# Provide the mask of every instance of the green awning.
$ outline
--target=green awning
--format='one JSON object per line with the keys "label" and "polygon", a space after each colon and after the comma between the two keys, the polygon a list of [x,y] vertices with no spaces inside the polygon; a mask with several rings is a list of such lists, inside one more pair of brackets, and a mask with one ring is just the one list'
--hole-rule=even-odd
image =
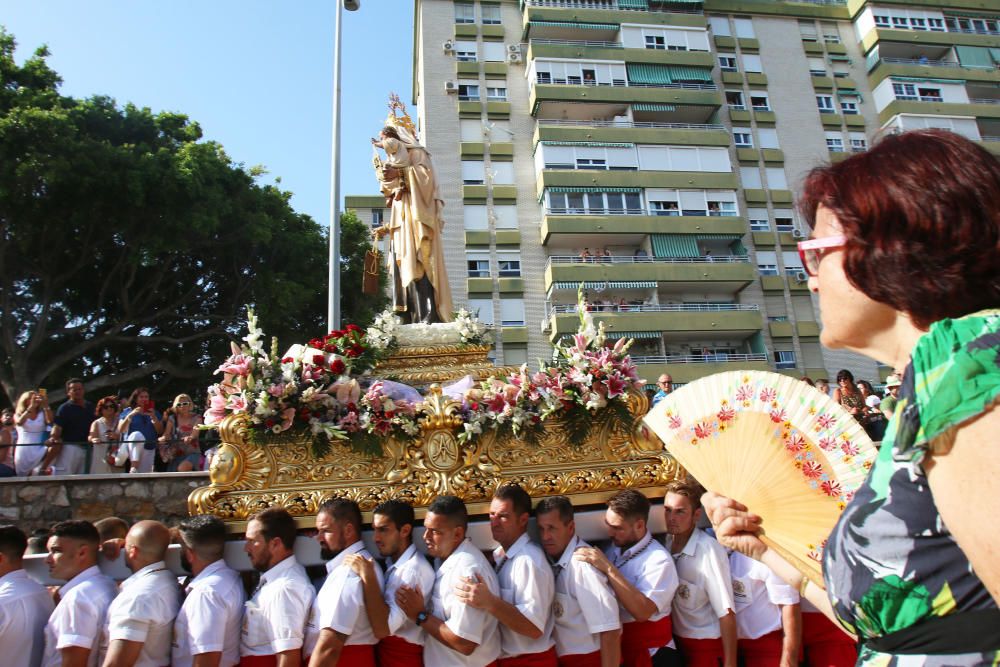
{"label": "green awning", "polygon": [[742,239],[742,234],[726,234],[721,233],[717,234],[698,234],[694,235],[696,239],[701,241],[710,240],[736,241]]}
{"label": "green awning", "polygon": [[832,63],[835,62],[845,62],[850,63],[851,61],[850,57],[843,55],[830,55],[828,60]]}
{"label": "green awning", "polygon": [[993,68],[994,61],[988,48],[971,46],[964,46],[956,45],[954,48],[960,64],[967,67],[974,67]]}
{"label": "green awning", "polygon": [[573,146],[596,147],[634,148],[636,144],[628,143],[594,142],[576,141],[556,141],[544,140],[539,142],[539,144],[549,146]]}
{"label": "green awning", "polygon": [[[583,282],[584,289],[594,289],[594,290],[606,288],[613,289],[655,289],[658,283],[654,281],[613,281],[605,282],[593,281]],[[577,282],[563,281],[556,281],[551,286],[550,290],[577,290],[581,284]]]}
{"label": "green awning", "polygon": [[661,65],[637,63],[626,63],[628,80],[630,83],[661,84],[670,84],[674,83],[671,73],[671,66]]}
{"label": "green awning", "polygon": [[548,192],[553,193],[619,193],[636,194],[641,193],[641,188],[627,187],[581,187],[557,186],[547,188]]}
{"label": "green awning", "polygon": [[618,24],[598,23],[572,22],[563,22],[551,21],[533,20],[529,22],[529,28],[534,27],[566,28],[573,29],[610,30],[618,30],[620,26]]}
{"label": "green awning", "polygon": [[605,338],[608,340],[615,340],[623,338],[644,339],[660,339],[663,333],[655,331],[605,331]]}
{"label": "green awning", "polygon": [[643,10],[649,10],[649,5],[648,0],[618,0],[618,9]]}
{"label": "green awning", "polygon": [[964,81],[951,79],[940,79],[934,78],[914,77],[892,76],[891,81],[896,82],[919,83],[946,84],[964,84]]}
{"label": "green awning", "polygon": [[676,111],[676,106],[667,104],[657,103],[633,103],[632,107],[633,111],[640,111],[655,112],[659,111],[666,112],[671,112]]}
{"label": "green awning", "polygon": [[701,255],[697,245],[697,240],[694,236],[679,234],[652,234],[651,238],[653,254],[655,258],[692,257],[698,257]]}
{"label": "green awning", "polygon": [[711,70],[692,66],[677,65],[667,65],[674,82],[688,82],[692,81],[702,83],[712,83]]}
{"label": "green awning", "polygon": [[993,61],[996,65],[1000,66],[1000,48],[994,48],[990,47],[989,51]]}
{"label": "green awning", "polygon": [[744,257],[748,255],[747,250],[743,244],[741,239],[737,239],[730,244],[730,248],[733,254],[734,255]]}

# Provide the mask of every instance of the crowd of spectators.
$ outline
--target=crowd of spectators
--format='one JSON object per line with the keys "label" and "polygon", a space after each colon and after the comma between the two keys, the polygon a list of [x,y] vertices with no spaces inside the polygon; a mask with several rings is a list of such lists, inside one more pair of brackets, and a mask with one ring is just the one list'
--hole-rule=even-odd
{"label": "crowd of spectators", "polygon": [[900,375],[894,372],[887,376],[884,385],[884,393],[877,390],[869,380],[855,380],[854,376],[848,369],[841,369],[836,376],[836,386],[831,393],[829,381],[825,379],[814,380],[804,376],[802,380],[827,395],[855,417],[873,441],[878,442],[882,440],[889,420],[895,411],[901,384]]}

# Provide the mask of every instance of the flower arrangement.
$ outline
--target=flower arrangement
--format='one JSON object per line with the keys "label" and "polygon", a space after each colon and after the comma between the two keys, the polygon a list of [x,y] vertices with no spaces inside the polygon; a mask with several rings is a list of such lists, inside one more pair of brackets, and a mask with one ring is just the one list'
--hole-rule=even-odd
{"label": "flower arrangement", "polygon": [[460,340],[463,345],[489,345],[492,341],[492,337],[487,326],[478,319],[478,316],[473,314],[465,308],[461,308],[453,314],[453,321],[457,327],[460,336]]}

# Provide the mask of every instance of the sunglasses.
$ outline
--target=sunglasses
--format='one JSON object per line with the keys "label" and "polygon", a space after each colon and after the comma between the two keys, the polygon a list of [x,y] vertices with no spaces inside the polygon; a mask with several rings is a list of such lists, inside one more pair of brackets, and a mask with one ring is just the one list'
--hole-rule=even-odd
{"label": "sunglasses", "polygon": [[820,262],[827,253],[842,248],[846,243],[847,237],[843,235],[836,235],[814,239],[810,239],[798,242],[798,252],[804,269],[809,276],[817,276]]}
{"label": "sunglasses", "polygon": [[178,408],[179,407],[189,406],[193,403],[189,401],[184,401],[176,404]]}

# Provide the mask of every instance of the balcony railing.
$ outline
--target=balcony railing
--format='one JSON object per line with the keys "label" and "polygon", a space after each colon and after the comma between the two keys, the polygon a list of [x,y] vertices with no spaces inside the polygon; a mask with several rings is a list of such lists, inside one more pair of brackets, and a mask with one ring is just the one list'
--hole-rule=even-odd
{"label": "balcony railing", "polygon": [[617,80],[613,82],[601,82],[589,80],[571,81],[564,79],[559,79],[539,80],[536,78],[535,84],[548,85],[572,85],[577,86],[581,85],[591,87],[617,87],[669,89],[704,90],[718,90],[717,84],[712,83],[643,83]]}
{"label": "balcony railing", "polygon": [[959,62],[940,60],[934,60],[923,58],[913,59],[884,57],[875,62],[876,64],[880,62],[896,64],[922,65],[926,66],[955,68],[976,69],[991,71],[996,68],[992,66],[972,65],[965,65]]}
{"label": "balcony railing", "polygon": [[675,129],[702,130],[726,130],[725,126],[718,124],[665,123],[609,120],[578,120],[556,119],[540,119],[536,122],[540,125],[550,125],[576,127],[599,127],[632,128]]}
{"label": "balcony railing", "polygon": [[533,38],[529,40],[529,44],[556,45],[587,47],[612,48],[623,49],[624,45],[620,42],[606,41],[558,40],[560,39],[543,39]]}
{"label": "balcony railing", "polygon": [[[524,5],[530,7],[544,7],[578,9],[592,9],[625,10],[678,13],[703,14],[702,8],[694,7],[675,7],[671,5],[667,8],[651,7],[646,8],[631,6],[620,6],[616,0],[522,0]],[[798,1],[811,2],[814,0],[795,0]],[[691,5],[700,4],[692,1]],[[829,0],[832,2],[841,0]]]}
{"label": "balcony railing", "polygon": [[590,208],[586,209],[580,208],[546,208],[544,212],[548,215],[629,215],[638,216],[653,215],[645,209],[610,209]]}
{"label": "balcony railing", "polygon": [[[631,313],[638,312],[642,313],[661,312],[725,312],[748,311],[759,311],[759,306],[755,304],[728,304],[706,303],[658,304],[626,304],[622,305],[593,303],[591,307],[591,312],[627,312]],[[565,314],[578,312],[576,304],[561,304],[552,306],[550,313]]]}
{"label": "balcony railing", "polygon": [[707,363],[734,362],[765,362],[769,359],[765,353],[753,354],[733,354],[723,353],[722,354],[694,355],[637,356],[631,356],[632,362],[639,365],[652,364]]}
{"label": "balcony railing", "polygon": [[668,264],[713,263],[721,264],[736,263],[747,264],[751,259],[747,256],[736,256],[732,255],[724,256],[670,257],[666,258],[656,257],[614,256],[596,257],[585,259],[575,255],[564,256],[553,255],[548,258],[549,267],[553,264],[655,264],[663,263]]}
{"label": "balcony railing", "polygon": [[989,104],[996,105],[1000,104],[1000,99],[994,98],[970,98],[969,102],[972,104]]}
{"label": "balcony railing", "polygon": [[983,136],[982,135],[981,140],[985,142],[1000,142],[1000,136],[996,136],[986,135],[988,136]]}

